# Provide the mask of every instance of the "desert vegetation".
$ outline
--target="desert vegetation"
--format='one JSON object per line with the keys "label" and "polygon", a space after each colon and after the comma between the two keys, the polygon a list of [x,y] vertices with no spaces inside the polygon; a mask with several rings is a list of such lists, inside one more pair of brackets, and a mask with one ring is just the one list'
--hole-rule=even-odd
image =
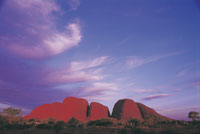
{"label": "desert vegetation", "polygon": [[21,114],[21,109],[7,108],[2,111],[0,115],[0,134],[16,134],[20,133],[29,134],[33,134],[38,133],[36,134],[44,133],[55,134],[59,133],[66,134],[77,133],[98,134],[102,133],[109,134],[147,134],[185,134],[198,134],[200,131],[200,125],[199,116],[197,112],[194,114],[190,112],[188,115],[189,118],[192,118],[192,121],[169,120],[162,120],[158,118],[154,117],[144,120],[135,119],[131,119],[127,121],[121,121],[110,117],[106,119],[94,120],[89,121],[85,122],[82,122],[72,117],[71,119],[66,122],[52,118],[46,119],[47,120],[30,119],[28,120],[23,118]]}

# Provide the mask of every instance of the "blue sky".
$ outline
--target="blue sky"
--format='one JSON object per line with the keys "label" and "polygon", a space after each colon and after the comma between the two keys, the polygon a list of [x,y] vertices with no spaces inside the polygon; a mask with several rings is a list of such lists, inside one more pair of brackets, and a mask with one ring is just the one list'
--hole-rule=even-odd
{"label": "blue sky", "polygon": [[82,97],[90,101],[96,101],[108,106],[111,112],[114,104],[118,99],[129,98],[142,103],[153,108],[161,114],[176,119],[187,119],[187,115],[190,110],[200,111],[200,52],[200,3],[196,0],[118,0],[28,0],[15,0],[11,1],[5,0],[1,0],[0,5],[0,109],[10,106],[23,108],[24,114],[28,114],[31,110],[39,105],[56,101],[60,102],[68,96]]}

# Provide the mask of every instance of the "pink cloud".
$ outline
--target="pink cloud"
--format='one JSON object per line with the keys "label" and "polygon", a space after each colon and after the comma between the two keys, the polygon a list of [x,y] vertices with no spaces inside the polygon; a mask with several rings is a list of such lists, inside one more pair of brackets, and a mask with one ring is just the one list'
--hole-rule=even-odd
{"label": "pink cloud", "polygon": [[104,77],[105,76],[101,73],[102,69],[98,67],[102,65],[106,62],[107,57],[105,56],[101,56],[103,57],[99,57],[92,60],[86,61],[74,61],[69,64],[70,65],[60,70],[50,71],[44,79],[45,83],[61,83],[59,84],[66,83],[82,82],[93,81],[98,81],[103,79]]}
{"label": "pink cloud", "polygon": [[185,69],[184,71],[179,72],[176,76],[177,77],[181,77],[185,75],[186,73]]}
{"label": "pink cloud", "polygon": [[171,56],[177,55],[181,53],[180,52],[176,52],[174,53],[164,54],[162,55],[145,58],[136,56],[129,56],[126,62],[129,67],[132,68],[136,68],[145,64],[146,64],[157,61],[164,58]]}
{"label": "pink cloud", "polygon": [[77,61],[71,63],[70,66],[71,70],[75,70],[74,71],[87,69],[100,66],[105,63],[108,58],[107,56],[101,56],[103,57],[99,57],[88,61],[79,62],[81,61],[77,62]]}
{"label": "pink cloud", "polygon": [[142,100],[151,100],[155,99],[162,98],[170,96],[173,96],[170,94],[157,94],[159,95],[154,95],[143,97]]}
{"label": "pink cloud", "polygon": [[183,91],[180,89],[174,89],[174,91],[179,92]]}
{"label": "pink cloud", "polygon": [[79,91],[79,93],[81,93],[80,97],[85,98],[91,101],[104,100],[110,100],[114,99],[113,97],[117,95],[118,95],[117,90],[119,90],[118,85],[116,83],[100,82],[94,82],[90,84],[90,85],[86,87],[82,87]]}
{"label": "pink cloud", "polygon": [[102,100],[100,101],[104,100],[106,101],[109,100],[113,100],[113,98],[111,97],[98,97],[91,96],[87,97],[81,97],[88,100],[89,101],[95,101]]}
{"label": "pink cloud", "polygon": [[[82,37],[80,25],[78,22],[71,22],[65,26],[63,32],[57,29],[58,24],[56,21],[57,19],[55,14],[60,14],[63,12],[60,8],[55,2],[54,0],[47,0],[43,1],[39,0],[22,0],[20,1],[16,0],[6,2],[7,9],[12,9],[10,12],[17,17],[16,18],[8,17],[6,19],[9,25],[13,27],[18,33],[13,34],[16,36],[12,36],[9,33],[3,40],[1,37],[1,42],[9,45],[6,45],[11,52],[17,55],[24,57],[36,59],[37,58],[42,58],[60,54],[68,50],[73,47],[76,47],[81,40]],[[4,39],[9,38],[9,41]],[[15,4],[17,6],[12,6]]]}
{"label": "pink cloud", "polygon": [[200,86],[200,81],[198,81],[190,83],[191,86],[199,88]]}
{"label": "pink cloud", "polygon": [[118,90],[118,87],[113,83],[98,82],[96,82],[92,84],[91,87],[84,88],[84,91],[88,92],[95,91],[103,91],[114,90]]}
{"label": "pink cloud", "polygon": [[151,93],[155,91],[155,89],[137,89],[139,90],[135,90],[135,92],[140,93]]}
{"label": "pink cloud", "polygon": [[80,5],[80,0],[68,0],[68,4],[69,4],[72,10],[77,10],[77,9]]}

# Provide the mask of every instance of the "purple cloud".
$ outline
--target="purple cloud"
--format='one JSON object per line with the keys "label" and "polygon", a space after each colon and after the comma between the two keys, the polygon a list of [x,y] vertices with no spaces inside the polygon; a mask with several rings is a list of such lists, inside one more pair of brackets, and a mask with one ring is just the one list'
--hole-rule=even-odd
{"label": "purple cloud", "polygon": [[126,62],[129,67],[132,68],[136,68],[145,64],[146,64],[157,61],[164,58],[171,56],[174,56],[180,54],[180,52],[176,52],[174,53],[164,54],[162,55],[145,58],[136,56],[129,56]]}
{"label": "purple cloud", "polygon": [[74,61],[70,63],[64,68],[59,70],[55,70],[50,72],[44,77],[43,82],[49,84],[57,84],[70,83],[74,83],[92,81],[98,81],[103,79],[104,77],[105,76],[101,73],[102,69],[100,68],[99,67],[105,63],[108,57],[106,56],[101,56],[103,57],[98,57],[88,61]]}
{"label": "purple cloud", "polygon": [[155,89],[138,89],[136,90],[135,91],[135,92],[140,93],[151,93],[155,91]]}
{"label": "purple cloud", "polygon": [[185,75],[186,73],[186,71],[184,70],[180,72],[175,76],[177,77],[181,77]]}
{"label": "purple cloud", "polygon": [[[54,0],[48,0],[44,1],[36,0],[32,1],[22,0],[21,1],[15,0],[12,1],[6,1],[4,7],[3,11],[4,23],[5,27],[9,26],[13,30],[6,30],[6,34],[3,29],[0,33],[0,40],[1,46],[5,47],[4,43],[8,49],[13,53],[20,56],[30,58],[42,58],[62,53],[67,50],[73,47],[78,46],[78,44],[81,40],[82,37],[79,22],[72,22],[64,26],[63,31],[61,31],[56,28],[58,25],[56,21],[57,19],[54,14],[60,14],[62,11],[58,5],[56,4]],[[15,31],[19,31],[16,34]]]}
{"label": "purple cloud", "polygon": [[191,82],[190,85],[194,87],[199,88],[200,86],[200,81],[194,81],[196,82]]}
{"label": "purple cloud", "polygon": [[71,8],[71,10],[77,10],[77,9],[80,5],[80,0],[69,0],[67,1]]}
{"label": "purple cloud", "polygon": [[144,97],[140,100],[151,100],[155,99],[162,98],[170,96],[173,96],[170,94],[160,94],[156,95],[153,95]]}
{"label": "purple cloud", "polygon": [[[110,83],[101,82],[104,78],[101,67],[105,64],[108,58],[107,56],[98,57],[90,60],[82,61],[74,61],[67,63],[63,69],[57,69],[48,67],[44,64],[36,62],[33,63],[28,61],[19,59],[18,57],[14,57],[9,55],[5,53],[0,50],[2,56],[0,56],[0,65],[1,63],[0,70],[0,101],[2,104],[7,102],[11,105],[15,106],[21,106],[27,109],[31,109],[41,104],[57,101],[61,100],[68,96],[85,97],[89,97],[97,95],[104,95],[109,93],[105,91],[112,91],[116,87],[114,84]],[[79,83],[87,85],[83,88],[79,88]],[[70,84],[75,86],[70,89]],[[65,87],[62,85],[69,85]],[[60,88],[63,86],[65,88]]]}

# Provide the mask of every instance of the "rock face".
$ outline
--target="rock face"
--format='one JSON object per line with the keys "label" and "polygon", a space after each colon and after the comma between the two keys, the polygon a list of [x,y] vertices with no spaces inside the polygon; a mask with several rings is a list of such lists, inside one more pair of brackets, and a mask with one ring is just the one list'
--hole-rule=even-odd
{"label": "rock face", "polygon": [[66,97],[68,98],[64,99],[63,103],[59,103],[45,104],[38,107],[31,112],[30,115],[24,117],[24,118],[29,119],[33,118],[37,118],[41,120],[43,119],[54,118],[57,120],[62,120],[67,121],[73,117],[81,121],[85,121],[87,118],[87,114],[88,102],[84,99],[77,98],[73,97]]}
{"label": "rock face", "polygon": [[110,116],[109,113],[108,107],[96,102],[92,102],[90,105],[88,119],[91,120],[97,120],[105,118],[108,118]]}
{"label": "rock face", "polygon": [[87,118],[87,109],[89,104],[88,104],[87,100],[78,98],[71,97],[67,97],[69,98],[64,99],[63,104],[63,110],[65,114],[65,118],[64,119],[65,121],[71,119],[73,117],[81,121],[85,121]]}
{"label": "rock face", "polygon": [[[66,97],[62,103],[60,103],[56,102],[51,104],[46,104],[39,106],[33,110],[30,114],[24,117],[26,119],[30,119],[37,118],[40,120],[52,118],[54,118],[57,120],[62,120],[67,121],[73,117],[83,122],[91,120],[97,120],[110,117],[110,113],[109,112],[108,107],[96,102],[92,102],[89,107],[88,101],[84,99],[72,97]],[[114,106],[112,114],[112,117],[122,121],[126,121],[134,118],[139,119],[150,120],[154,119],[159,120],[172,120],[159,114],[151,108],[148,107],[143,104],[139,103],[135,103],[133,100],[129,99],[122,99],[124,100],[119,100]]]}
{"label": "rock face", "polygon": [[152,108],[148,107],[143,104],[139,103],[136,103],[140,111],[143,118],[143,119],[148,120],[149,119],[156,118],[160,120],[172,120],[168,118],[159,114],[154,110]]}
{"label": "rock face", "polygon": [[139,119],[143,119],[142,118],[140,111],[138,107],[134,101],[129,99],[122,99],[124,100],[119,100],[114,106],[112,114],[112,117],[116,118],[116,119],[125,121],[133,118]]}

